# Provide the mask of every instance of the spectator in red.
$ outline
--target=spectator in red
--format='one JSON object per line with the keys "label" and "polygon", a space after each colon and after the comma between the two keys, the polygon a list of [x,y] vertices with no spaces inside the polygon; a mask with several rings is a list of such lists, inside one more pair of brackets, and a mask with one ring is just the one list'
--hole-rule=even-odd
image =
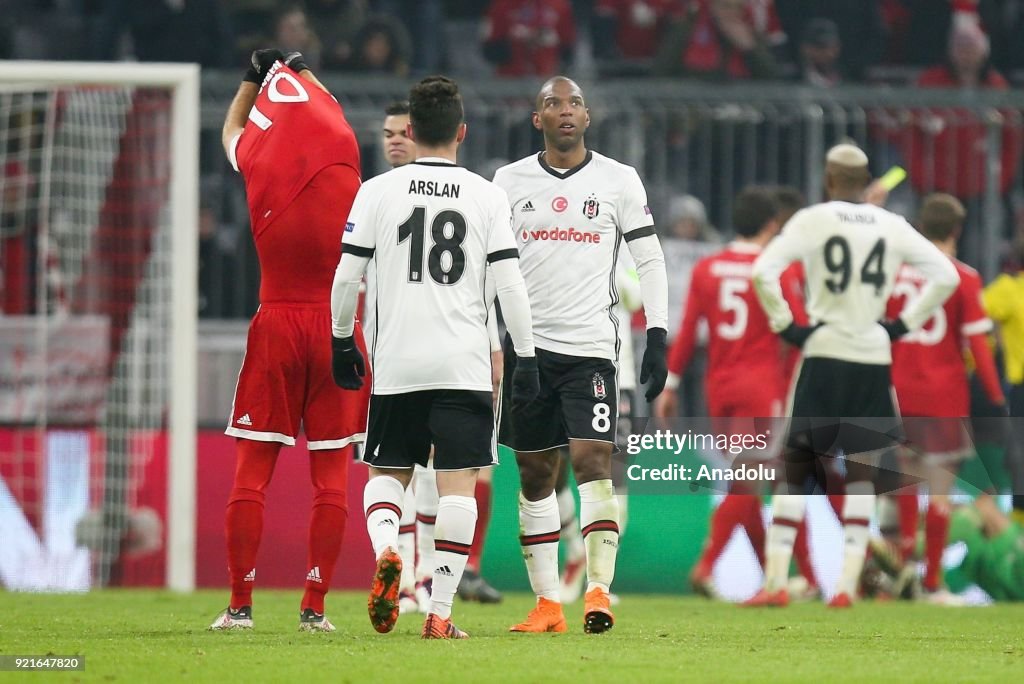
{"label": "spectator in red", "polygon": [[[953,109],[940,112],[929,110],[915,112],[916,124],[907,152],[911,182],[918,192],[942,191],[952,194],[966,203],[983,195],[986,179],[986,157],[988,150],[986,124],[982,119],[968,110]],[[948,61],[927,70],[918,79],[917,86],[923,88],[949,88],[1007,90],[1008,82],[988,63],[989,47],[988,38],[976,22],[959,22],[953,24],[948,43]],[[1019,125],[1008,118],[1003,135],[1001,193],[1006,192],[1014,175],[1020,155],[1019,142]]]}
{"label": "spectator in red", "polygon": [[0,167],[0,314],[16,315],[30,313],[35,289],[35,241],[37,228],[34,211],[30,210],[29,192],[31,180],[25,166],[16,160],[9,160]]}
{"label": "spectator in red", "polygon": [[625,60],[631,62],[646,62],[654,59],[661,38],[671,19],[684,13],[689,4],[688,0],[597,0],[593,25],[594,51],[600,58]]}
{"label": "spectator in red", "polygon": [[692,0],[687,11],[674,19],[666,31],[659,47],[655,65],[655,73],[664,76],[679,75],[721,80],[768,79],[779,77],[779,69],[771,50],[772,46],[785,39],[779,28],[772,0]]}
{"label": "spectator in red", "polygon": [[576,30],[570,2],[566,0],[493,0],[483,23],[483,53],[486,59],[496,65],[498,74],[504,76],[552,75],[571,63],[576,40]]}

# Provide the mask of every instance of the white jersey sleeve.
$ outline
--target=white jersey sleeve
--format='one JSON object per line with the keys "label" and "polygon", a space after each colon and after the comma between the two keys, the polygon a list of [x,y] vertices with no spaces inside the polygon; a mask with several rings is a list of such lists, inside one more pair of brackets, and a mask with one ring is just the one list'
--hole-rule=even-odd
{"label": "white jersey sleeve", "polygon": [[623,175],[623,185],[621,199],[617,206],[618,225],[625,236],[633,231],[654,225],[654,218],[648,204],[647,194],[643,184],[636,170],[631,167],[625,167],[627,171]]}

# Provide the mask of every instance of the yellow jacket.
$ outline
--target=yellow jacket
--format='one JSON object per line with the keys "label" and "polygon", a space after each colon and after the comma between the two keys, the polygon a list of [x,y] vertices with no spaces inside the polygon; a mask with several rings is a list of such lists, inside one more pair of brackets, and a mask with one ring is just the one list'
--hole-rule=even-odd
{"label": "yellow jacket", "polygon": [[1004,349],[1004,359],[1006,378],[1012,384],[1024,384],[1024,270],[1014,275],[1004,274],[996,278],[983,292],[983,303],[990,317],[1000,326]]}

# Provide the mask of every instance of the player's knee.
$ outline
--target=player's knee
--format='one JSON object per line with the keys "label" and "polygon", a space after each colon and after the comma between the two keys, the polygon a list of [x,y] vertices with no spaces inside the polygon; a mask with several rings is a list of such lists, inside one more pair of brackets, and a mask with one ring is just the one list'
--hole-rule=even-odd
{"label": "player's knee", "polygon": [[341,490],[324,488],[325,489],[317,489],[314,494],[313,503],[313,507],[324,505],[337,507],[347,512],[347,497],[345,492]]}
{"label": "player's knee", "polygon": [[261,490],[242,487],[236,487],[231,490],[227,506],[230,506],[235,503],[246,502],[255,503],[262,506],[265,501],[265,493]]}

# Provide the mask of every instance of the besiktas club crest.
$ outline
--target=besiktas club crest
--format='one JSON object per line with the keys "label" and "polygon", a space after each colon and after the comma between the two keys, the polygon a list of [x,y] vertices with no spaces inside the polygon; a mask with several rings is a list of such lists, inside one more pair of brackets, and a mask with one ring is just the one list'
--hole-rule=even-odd
{"label": "besiktas club crest", "polygon": [[601,373],[594,373],[592,379],[593,396],[597,399],[604,399],[606,396],[606,383]]}
{"label": "besiktas club crest", "polygon": [[583,208],[583,212],[586,217],[590,219],[596,218],[599,214],[599,202],[596,197],[590,196],[584,203]]}

